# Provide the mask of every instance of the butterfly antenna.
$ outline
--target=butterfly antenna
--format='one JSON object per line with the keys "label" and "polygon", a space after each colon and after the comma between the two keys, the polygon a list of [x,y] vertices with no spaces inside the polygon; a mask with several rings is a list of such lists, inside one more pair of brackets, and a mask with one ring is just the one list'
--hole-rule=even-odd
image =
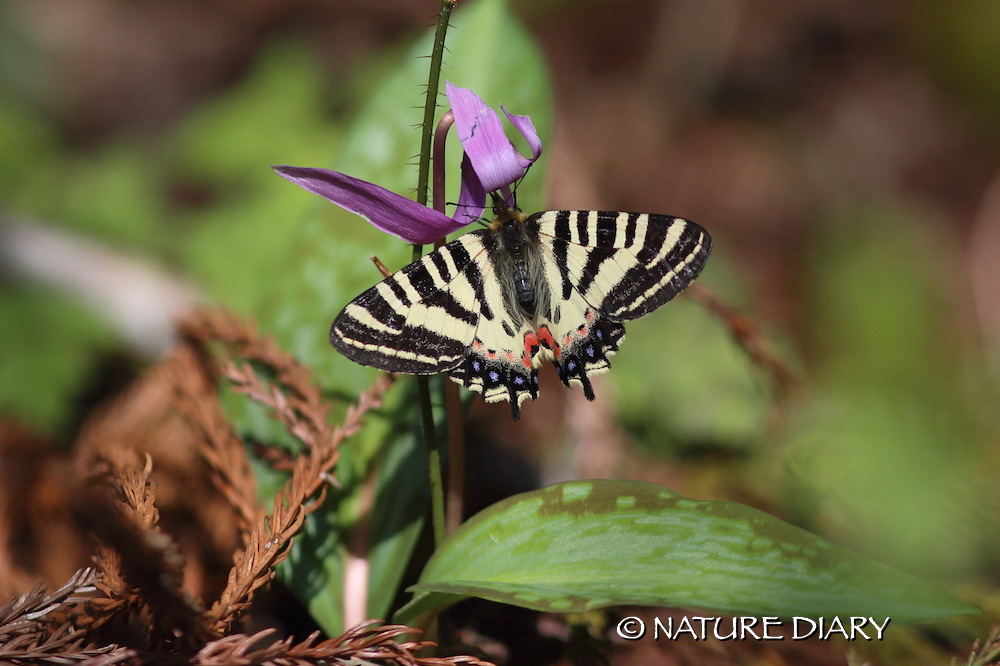
{"label": "butterfly antenna", "polygon": [[525,168],[524,172],[520,178],[519,177],[512,187],[512,191],[515,207],[517,207],[517,190],[526,177],[533,164],[532,162]]}

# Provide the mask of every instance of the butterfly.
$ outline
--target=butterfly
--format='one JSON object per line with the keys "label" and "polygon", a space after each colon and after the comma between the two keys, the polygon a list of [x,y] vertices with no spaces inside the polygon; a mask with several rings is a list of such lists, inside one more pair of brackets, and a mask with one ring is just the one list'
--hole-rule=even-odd
{"label": "butterfly", "polygon": [[692,221],[664,215],[610,211],[548,211],[527,215],[501,201],[495,203],[493,223],[449,242],[389,276],[350,302],[333,322],[329,338],[336,349],[356,363],[394,372],[426,375],[450,371],[452,379],[481,394],[487,402],[509,400],[514,420],[519,418],[522,401],[539,396],[538,368],[546,361],[553,362],[565,386],[580,385],[589,400],[595,399],[589,376],[606,372],[626,332],[622,322],[646,315],[673,298],[698,276],[712,248],[709,233]]}

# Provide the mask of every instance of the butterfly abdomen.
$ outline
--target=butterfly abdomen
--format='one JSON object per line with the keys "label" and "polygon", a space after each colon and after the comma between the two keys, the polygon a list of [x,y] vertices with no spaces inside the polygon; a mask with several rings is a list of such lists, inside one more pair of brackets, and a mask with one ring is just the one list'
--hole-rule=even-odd
{"label": "butterfly abdomen", "polygon": [[512,251],[512,280],[516,301],[523,311],[530,317],[535,316],[537,307],[535,289],[530,277],[528,266],[520,247],[514,247]]}

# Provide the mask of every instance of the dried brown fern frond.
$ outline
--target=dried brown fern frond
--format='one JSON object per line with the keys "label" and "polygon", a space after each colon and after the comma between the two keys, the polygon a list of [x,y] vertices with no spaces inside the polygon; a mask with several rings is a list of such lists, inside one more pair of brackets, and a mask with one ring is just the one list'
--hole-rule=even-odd
{"label": "dried brown fern frond", "polygon": [[[343,423],[334,427],[329,424],[330,405],[307,369],[291,355],[283,351],[269,338],[261,337],[251,324],[223,311],[199,312],[179,325],[183,338],[192,350],[191,360],[201,366],[198,376],[208,378],[215,376],[220,366],[236,391],[267,407],[289,432],[304,444],[304,453],[291,461],[291,477],[274,499],[270,516],[258,515],[232,570],[225,590],[206,616],[216,631],[222,634],[231,623],[251,602],[254,592],[273,578],[276,566],[287,556],[291,538],[301,530],[306,516],[321,505],[338,459],[340,442],[360,429],[363,414],[380,404],[382,396],[392,383],[392,377],[382,376],[348,408]],[[204,405],[209,401],[192,389],[190,381],[180,377],[178,403],[194,427],[202,433],[209,453],[206,457],[223,480],[230,473],[237,458],[244,455],[243,448],[227,423]]]}
{"label": "dried brown fern frond", "polygon": [[48,635],[21,634],[10,638],[0,636],[0,664],[10,665],[31,664],[64,664],[78,662],[88,663],[91,658],[103,657],[122,652],[122,648],[115,645],[96,646],[89,642],[84,630],[65,623]]}
{"label": "dried brown fern frond", "polygon": [[221,343],[225,349],[226,362],[218,364],[225,369],[225,375],[240,387],[240,381],[248,373],[235,369],[237,359],[267,371],[273,378],[274,392],[266,391],[253,396],[274,409],[276,417],[283,423],[291,434],[308,446],[314,446],[332,435],[328,421],[330,406],[318,385],[312,381],[311,371],[296,360],[294,356],[280,349],[270,337],[261,337],[252,324],[226,312],[216,310],[197,313],[179,324],[179,329],[186,340],[197,343],[203,350],[211,343]]}
{"label": "dried brown fern frond", "polygon": [[46,594],[41,585],[36,585],[32,590],[0,606],[0,663],[13,664],[70,663],[110,654],[116,650],[116,646],[97,646],[91,642],[86,632],[68,620],[79,616],[86,604],[92,601],[92,595],[97,589],[98,577],[94,569],[81,569],[55,591]]}
{"label": "dried brown fern frond", "polygon": [[198,448],[200,453],[211,469],[211,478],[215,486],[227,500],[234,511],[244,541],[261,513],[256,499],[256,485],[242,441],[234,433],[220,404],[214,379],[215,367],[207,364],[207,356],[199,349],[186,346],[175,349],[171,356],[168,368],[175,390],[172,403],[191,427],[197,432],[203,445]]}
{"label": "dried brown fern frond", "polygon": [[461,664],[472,666],[492,666],[492,664],[470,656],[437,658],[415,656],[418,651],[434,644],[427,642],[397,642],[397,637],[415,632],[412,628],[400,625],[380,625],[378,620],[369,620],[358,625],[336,638],[320,641],[316,633],[296,644],[291,638],[274,642],[268,645],[261,644],[273,634],[273,630],[267,630],[251,635],[232,635],[207,644],[191,663],[201,666],[221,666],[234,663],[256,666],[274,665],[293,666],[336,663],[347,664],[375,664],[395,666],[455,666]]}
{"label": "dried brown fern frond", "polygon": [[276,472],[289,473],[294,469],[295,456],[293,452],[275,447],[267,445],[261,442],[249,442],[249,448],[252,453],[254,458],[264,463],[272,470]]}
{"label": "dried brown fern frond", "polygon": [[[143,648],[164,644],[182,647],[199,645],[212,634],[202,621],[202,604],[185,590],[183,584],[185,562],[179,548],[170,536],[159,529],[154,489],[150,481],[151,461],[147,458],[145,467],[122,466],[106,461],[102,473],[91,479],[81,494],[83,501],[78,512],[81,520],[100,542],[95,560],[104,572],[100,585],[110,601],[99,605],[106,616],[103,623],[117,615],[118,625],[140,625],[143,631],[130,633],[132,646]],[[129,622],[132,615],[139,615],[141,622]]]}
{"label": "dried brown fern frond", "polygon": [[[154,522],[187,552],[183,577],[189,593],[201,598],[215,598],[225,585],[225,572],[231,562],[232,552],[241,544],[237,521],[233,520],[232,504],[211,482],[211,467],[206,465],[201,451],[204,447],[200,434],[178,412],[174,400],[177,391],[175,378],[192,367],[181,363],[174,352],[146,372],[124,391],[95,411],[83,426],[77,442],[74,487],[83,490],[72,502],[78,513],[102,484],[115,483],[115,469],[143,470],[147,457],[153,461],[148,483],[156,488],[156,517],[150,512],[145,523],[133,525],[137,529],[146,529]],[[112,586],[114,566],[106,568],[105,581]],[[112,484],[111,495],[123,499],[121,487],[115,490]],[[208,405],[218,404],[214,398],[203,402]],[[146,484],[133,485],[137,492]],[[101,517],[98,512],[93,519],[100,523]]]}
{"label": "dried brown fern frond", "polygon": [[0,640],[11,635],[34,632],[52,623],[55,616],[61,622],[77,606],[90,600],[97,589],[98,576],[94,569],[87,568],[78,571],[59,588],[50,593],[45,593],[41,584],[36,585],[32,590],[16,598],[10,600],[0,606]]}
{"label": "dried brown fern frond", "polygon": [[[249,605],[254,591],[273,578],[275,566],[286,558],[291,538],[301,530],[307,514],[315,510],[322,504],[332,468],[337,463],[340,442],[361,428],[363,414],[379,405],[392,380],[386,376],[380,376],[372,387],[360,395],[357,402],[349,407],[344,423],[332,429],[309,448],[307,453],[296,460],[291,477],[275,497],[271,515],[262,517],[250,536],[247,547],[236,556],[236,565],[230,575],[229,583],[219,600],[208,613],[217,631],[221,632]],[[258,386],[250,374],[239,379],[247,386]]]}

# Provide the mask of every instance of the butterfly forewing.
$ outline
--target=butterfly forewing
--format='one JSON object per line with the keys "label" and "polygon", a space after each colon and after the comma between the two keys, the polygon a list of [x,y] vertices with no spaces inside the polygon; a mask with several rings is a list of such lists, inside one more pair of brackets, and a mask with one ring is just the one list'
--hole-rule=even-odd
{"label": "butterfly forewing", "polygon": [[346,306],[333,323],[330,334],[331,344],[354,362],[384,370],[416,374],[430,374],[448,370],[461,363],[478,327],[484,281],[481,235],[488,232],[476,231],[451,242],[405,267],[363,293]]}
{"label": "butterfly forewing", "polygon": [[452,370],[452,378],[491,401],[509,400],[516,419],[523,400],[538,396],[538,367],[546,360],[554,362],[564,383],[582,386],[588,399],[595,397],[588,377],[607,371],[625,331],[620,322],[647,314],[673,298],[698,275],[711,250],[711,238],[700,226],[684,219],[659,215],[600,211],[547,211],[526,217],[518,211],[504,211],[489,229],[472,232],[434,251],[377,284],[350,303],[332,324],[331,344],[355,362],[391,371],[424,374]]}
{"label": "butterfly forewing", "polygon": [[608,318],[617,321],[633,319],[649,313],[674,297],[697,277],[711,250],[711,238],[698,224],[677,217],[609,211],[548,211],[534,215],[542,235],[550,240],[559,274],[561,294],[573,288],[592,306]]}

